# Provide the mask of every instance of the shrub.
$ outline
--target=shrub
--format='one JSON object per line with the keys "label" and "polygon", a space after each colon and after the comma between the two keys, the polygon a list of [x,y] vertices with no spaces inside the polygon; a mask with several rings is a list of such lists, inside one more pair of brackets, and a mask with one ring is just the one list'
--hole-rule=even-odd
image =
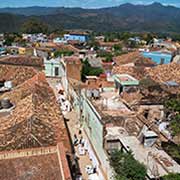
{"label": "shrub", "polygon": [[134,158],[131,152],[129,153],[125,153],[120,151],[116,151],[112,153],[111,158],[111,166],[113,167],[116,174],[115,177],[116,180],[144,180],[146,176],[147,173],[146,168],[143,164],[140,163],[136,160]]}

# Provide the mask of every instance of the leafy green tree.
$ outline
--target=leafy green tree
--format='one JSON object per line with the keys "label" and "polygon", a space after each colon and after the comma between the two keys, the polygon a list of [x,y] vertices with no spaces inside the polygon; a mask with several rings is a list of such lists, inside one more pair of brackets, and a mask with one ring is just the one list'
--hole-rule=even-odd
{"label": "leafy green tree", "polygon": [[74,52],[73,51],[63,50],[58,50],[54,52],[54,56],[57,57],[61,57],[62,55],[66,56],[70,56],[74,54]]}
{"label": "leafy green tree", "polygon": [[178,97],[179,98],[168,100],[169,101],[165,102],[165,106],[168,112],[169,111],[172,115],[170,125],[171,131],[172,129],[172,134],[175,136],[179,136],[180,134],[180,98]]}
{"label": "leafy green tree", "polygon": [[112,62],[113,60],[113,55],[111,54],[107,55],[105,58],[105,62]]}
{"label": "leafy green tree", "polygon": [[180,41],[180,34],[179,33],[177,34],[171,35],[171,36],[174,42],[175,41]]}
{"label": "leafy green tree", "polygon": [[162,180],[180,180],[180,174],[175,174],[171,173],[167,175],[162,178]]}
{"label": "leafy green tree", "polygon": [[114,51],[121,51],[122,49],[122,45],[120,44],[115,44],[113,47]]}
{"label": "leafy green tree", "polygon": [[88,61],[87,58],[83,63],[82,69],[81,72],[81,77],[82,81],[85,81],[86,77],[86,76],[90,76],[95,75],[93,76],[98,76],[104,72],[102,68],[97,68],[91,67],[91,66]]}
{"label": "leafy green tree", "polygon": [[129,153],[125,153],[120,151],[116,151],[112,153],[110,162],[112,167],[113,167],[116,174],[115,177],[116,180],[144,180],[146,176],[147,172],[146,167],[142,164],[135,160],[131,152]]}
{"label": "leafy green tree", "polygon": [[98,57],[102,57],[105,58],[105,62],[112,62],[113,56],[111,53],[103,51],[101,51],[98,53]]}
{"label": "leafy green tree", "polygon": [[180,114],[180,99],[178,98],[176,99],[172,99],[168,101],[165,103],[165,107],[174,112],[179,112]]}
{"label": "leafy green tree", "polygon": [[180,114],[177,114],[173,119],[170,125],[171,129],[173,133],[174,136],[175,134],[175,136],[180,134]]}
{"label": "leafy green tree", "polygon": [[120,36],[120,39],[126,41],[131,37],[133,37],[131,33],[127,32],[123,32]]}
{"label": "leafy green tree", "polygon": [[157,35],[153,33],[144,33],[142,36],[142,38],[146,41],[148,42],[146,43],[150,43],[153,39],[153,38],[157,38]]}
{"label": "leafy green tree", "polygon": [[5,34],[4,38],[5,40],[4,45],[11,46],[12,44],[15,40],[18,35],[14,34]]}
{"label": "leafy green tree", "polygon": [[93,34],[91,34],[89,40],[88,39],[88,44],[87,45],[94,48],[95,51],[99,50],[99,46],[100,46],[99,42],[95,40],[95,38]]}
{"label": "leafy green tree", "polygon": [[37,19],[33,18],[32,18],[28,20],[22,25],[22,32],[30,34],[43,33],[47,33],[48,31],[48,26],[44,23]]}

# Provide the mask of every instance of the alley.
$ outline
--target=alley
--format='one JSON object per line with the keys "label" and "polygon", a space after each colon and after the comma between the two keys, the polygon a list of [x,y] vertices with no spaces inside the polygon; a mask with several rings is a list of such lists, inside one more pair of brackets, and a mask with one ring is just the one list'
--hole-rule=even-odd
{"label": "alley", "polygon": [[[67,123],[70,134],[72,141],[73,141],[75,133],[76,134],[79,141],[81,137],[82,137],[87,140],[88,139],[84,131],[80,126],[80,122],[78,118],[76,117],[78,117],[77,113],[73,110],[72,111],[64,113],[64,118],[67,119]],[[88,172],[87,174],[86,170],[87,166],[92,166],[92,163],[90,159],[89,158],[88,152],[85,152],[85,155],[80,155],[79,152],[78,147],[80,146],[76,145],[78,146],[74,146],[75,150],[75,153],[77,157],[80,170],[80,171],[82,174],[82,180],[92,180],[87,178],[89,178]],[[58,89],[61,85],[60,84],[60,80],[58,79],[47,78],[47,80],[50,85],[53,89],[56,96],[58,99]],[[81,129],[81,134],[79,134],[79,130]],[[78,180],[80,180],[79,178]],[[94,178],[93,180],[95,180]]]}

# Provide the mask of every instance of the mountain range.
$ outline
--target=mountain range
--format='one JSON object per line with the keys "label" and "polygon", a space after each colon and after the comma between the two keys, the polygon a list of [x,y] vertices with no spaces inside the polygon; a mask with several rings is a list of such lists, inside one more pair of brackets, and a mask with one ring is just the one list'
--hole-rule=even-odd
{"label": "mountain range", "polygon": [[0,8],[0,32],[16,32],[20,31],[22,24],[31,18],[35,18],[47,24],[52,30],[60,28],[69,29],[87,29],[95,31],[127,31],[140,32],[144,31],[153,32],[179,32],[180,26],[180,8],[175,7],[171,6],[164,6],[159,3],[155,3],[148,5],[135,5],[128,3],[115,7],[95,9],[72,8],[56,7],[38,7],[16,8]]}

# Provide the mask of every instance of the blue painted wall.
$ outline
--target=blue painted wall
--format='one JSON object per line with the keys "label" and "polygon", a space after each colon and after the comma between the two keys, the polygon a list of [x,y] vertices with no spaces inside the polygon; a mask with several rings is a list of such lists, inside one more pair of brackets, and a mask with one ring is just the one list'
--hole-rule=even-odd
{"label": "blue painted wall", "polygon": [[65,36],[65,39],[68,40],[74,40],[82,42],[84,42],[88,41],[88,36],[86,35],[80,35],[72,34],[67,35],[69,36]]}

